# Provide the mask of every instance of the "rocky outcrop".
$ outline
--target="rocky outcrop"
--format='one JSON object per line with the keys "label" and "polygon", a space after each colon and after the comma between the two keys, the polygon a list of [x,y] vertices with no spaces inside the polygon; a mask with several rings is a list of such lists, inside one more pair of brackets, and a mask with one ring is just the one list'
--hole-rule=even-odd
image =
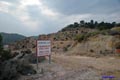
{"label": "rocky outcrop", "polygon": [[14,52],[29,51],[27,50],[34,51],[31,53],[35,53],[36,47],[36,39],[32,38],[33,37],[29,37],[23,40],[19,41],[18,41],[14,43],[9,45],[10,50]]}
{"label": "rocky outcrop", "polygon": [[69,55],[75,55],[73,54],[77,55],[81,55],[92,56],[103,56],[110,55],[108,56],[112,55],[110,56],[118,55],[115,53],[116,45],[118,45],[118,41],[119,43],[120,41],[119,42],[120,38],[116,36],[104,35],[98,35],[96,36],[90,37],[88,40],[77,44],[74,48],[67,52]]}

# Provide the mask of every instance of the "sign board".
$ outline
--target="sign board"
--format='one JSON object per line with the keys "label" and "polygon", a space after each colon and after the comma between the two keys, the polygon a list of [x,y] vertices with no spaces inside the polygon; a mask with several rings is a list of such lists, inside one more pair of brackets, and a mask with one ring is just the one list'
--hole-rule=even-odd
{"label": "sign board", "polygon": [[47,56],[51,54],[51,41],[49,40],[37,40],[37,56]]}

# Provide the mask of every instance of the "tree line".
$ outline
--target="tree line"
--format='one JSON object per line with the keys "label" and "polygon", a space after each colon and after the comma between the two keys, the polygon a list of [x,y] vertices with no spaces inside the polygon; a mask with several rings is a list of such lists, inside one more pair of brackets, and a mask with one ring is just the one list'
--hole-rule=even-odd
{"label": "tree line", "polygon": [[112,22],[111,23],[102,21],[103,22],[99,22],[92,20],[88,21],[90,22],[84,22],[86,21],[82,20],[78,23],[79,22],[74,22],[74,24],[70,24],[63,29],[61,30],[63,31],[69,28],[77,28],[82,27],[94,29],[103,30],[110,29],[117,26],[120,27],[120,23]]}

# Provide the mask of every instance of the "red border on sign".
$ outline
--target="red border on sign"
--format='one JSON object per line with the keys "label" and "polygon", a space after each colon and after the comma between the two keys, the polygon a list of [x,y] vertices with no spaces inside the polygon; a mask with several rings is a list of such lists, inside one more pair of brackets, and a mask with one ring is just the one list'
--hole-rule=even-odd
{"label": "red border on sign", "polygon": [[[38,51],[37,46],[38,46],[37,42],[40,40],[41,40],[43,39],[39,39],[37,40],[36,41],[36,57],[41,57],[43,56],[38,56]],[[51,48],[49,49],[52,49],[52,40],[46,39],[47,40],[51,41],[50,42],[50,46]],[[50,56],[51,54],[51,53],[48,55],[43,55],[46,56]]]}

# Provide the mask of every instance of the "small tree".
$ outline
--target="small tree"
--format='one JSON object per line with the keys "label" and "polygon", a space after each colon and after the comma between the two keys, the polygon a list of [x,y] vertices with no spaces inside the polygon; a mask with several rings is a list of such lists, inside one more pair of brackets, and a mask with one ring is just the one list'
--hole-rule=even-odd
{"label": "small tree", "polygon": [[3,50],[2,41],[2,36],[0,34],[0,60],[2,60],[2,61],[10,59],[12,56],[10,53],[10,51],[7,51]]}
{"label": "small tree", "polygon": [[84,19],[83,21],[82,19],[80,22],[80,25],[84,25],[85,23]]}
{"label": "small tree", "polygon": [[75,29],[76,28],[80,26],[79,25],[76,21],[74,24]]}
{"label": "small tree", "polygon": [[0,51],[1,53],[3,48],[2,47],[2,36],[0,34]]}

